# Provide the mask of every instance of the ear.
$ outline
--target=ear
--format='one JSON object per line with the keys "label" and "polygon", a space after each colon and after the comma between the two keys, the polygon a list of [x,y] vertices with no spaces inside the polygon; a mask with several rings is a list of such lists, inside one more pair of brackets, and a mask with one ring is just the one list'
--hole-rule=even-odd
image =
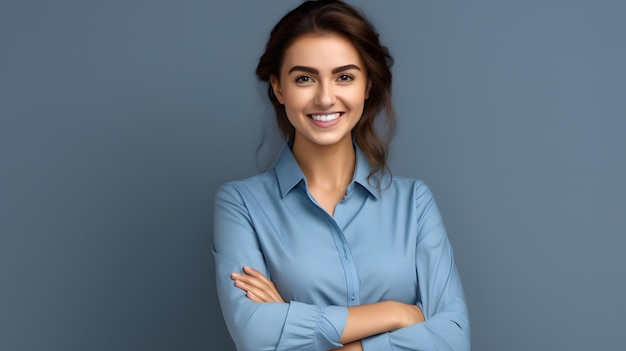
{"label": "ear", "polygon": [[284,105],[284,101],[281,88],[279,79],[275,76],[274,75],[270,75],[270,83],[272,87],[274,95],[275,95],[279,103]]}
{"label": "ear", "polygon": [[365,99],[366,101],[369,97],[370,92],[372,84],[371,78],[370,80],[368,77],[368,80],[365,92]]}

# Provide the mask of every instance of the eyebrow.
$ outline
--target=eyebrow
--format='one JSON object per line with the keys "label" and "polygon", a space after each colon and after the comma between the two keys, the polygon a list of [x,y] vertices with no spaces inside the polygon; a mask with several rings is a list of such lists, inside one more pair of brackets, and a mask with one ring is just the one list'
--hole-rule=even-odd
{"label": "eyebrow", "polygon": [[[295,71],[300,71],[309,73],[314,74],[319,74],[319,70],[316,69],[311,67],[303,66],[294,66],[288,71],[288,75],[289,74]],[[336,74],[336,73],[348,70],[353,69],[360,71],[362,70],[356,65],[352,64],[348,64],[348,65],[341,66],[333,69],[331,74]]]}

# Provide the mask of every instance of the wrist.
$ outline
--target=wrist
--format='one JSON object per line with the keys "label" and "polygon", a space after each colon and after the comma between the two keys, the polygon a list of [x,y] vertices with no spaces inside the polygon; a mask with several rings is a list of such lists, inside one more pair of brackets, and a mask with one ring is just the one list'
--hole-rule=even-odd
{"label": "wrist", "polygon": [[417,305],[407,304],[395,301],[391,301],[396,309],[394,324],[396,330],[402,328],[424,321],[423,316],[421,310]]}
{"label": "wrist", "polygon": [[383,302],[386,304],[385,308],[387,308],[392,312],[388,314],[391,319],[390,322],[391,330],[394,330],[402,328],[408,325],[410,316],[407,310],[406,305],[402,303],[397,301],[390,300]]}

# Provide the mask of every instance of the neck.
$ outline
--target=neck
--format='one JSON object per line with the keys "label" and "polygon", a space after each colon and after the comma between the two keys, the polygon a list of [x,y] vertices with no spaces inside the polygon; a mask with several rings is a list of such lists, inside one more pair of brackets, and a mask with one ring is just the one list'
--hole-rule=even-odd
{"label": "neck", "polygon": [[356,161],[356,156],[351,137],[349,135],[336,144],[325,146],[316,145],[303,138],[295,138],[292,151],[307,180],[309,186],[330,190],[341,190],[343,193],[351,181],[354,173]]}

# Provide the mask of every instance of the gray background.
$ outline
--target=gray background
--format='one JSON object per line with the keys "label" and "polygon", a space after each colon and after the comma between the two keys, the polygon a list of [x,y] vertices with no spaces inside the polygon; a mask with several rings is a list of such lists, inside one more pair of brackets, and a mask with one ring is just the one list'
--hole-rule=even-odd
{"label": "gray background", "polygon": [[[218,184],[254,174],[274,148],[270,142],[258,159],[255,151],[264,133],[272,137],[271,111],[253,71],[273,23],[300,1],[34,1],[1,0],[0,13],[0,350],[233,350],[216,301],[211,247],[212,199]],[[626,272],[626,185],[626,47],[624,43],[626,4],[618,1],[367,1],[357,1],[375,24],[395,57],[394,94],[400,124],[391,157],[393,173],[425,179],[436,195],[453,244],[469,303],[474,350],[622,350],[626,344]]]}

